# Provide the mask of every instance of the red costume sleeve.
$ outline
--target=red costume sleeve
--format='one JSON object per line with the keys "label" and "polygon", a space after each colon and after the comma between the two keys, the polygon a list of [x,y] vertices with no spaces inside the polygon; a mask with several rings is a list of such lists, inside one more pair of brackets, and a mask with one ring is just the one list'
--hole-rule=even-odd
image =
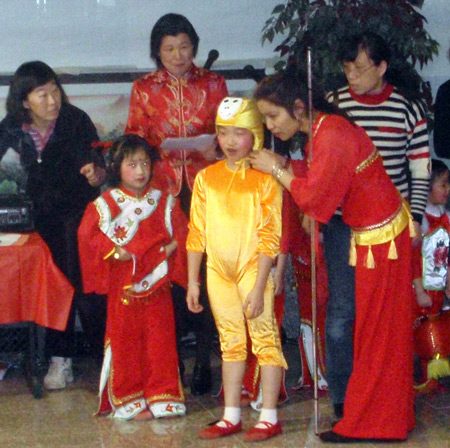
{"label": "red costume sleeve", "polygon": [[323,121],[314,138],[313,155],[307,172],[304,177],[296,177],[291,183],[291,193],[298,206],[306,213],[321,223],[327,223],[341,203],[350,186],[357,162],[359,153],[359,136],[354,126],[346,120],[338,116],[328,116]]}
{"label": "red costume sleeve", "polygon": [[172,282],[174,282],[187,289],[187,262],[186,241],[188,230],[188,221],[179,204],[179,200],[176,200],[172,212],[172,225],[174,233],[174,238],[177,242],[177,247],[173,254],[169,258],[169,277]]}
{"label": "red costume sleeve", "polygon": [[110,275],[111,257],[104,259],[114,248],[114,244],[99,228],[99,216],[94,203],[89,203],[85,212],[78,230],[79,251],[83,285],[83,289],[86,293],[95,292],[99,294],[107,294],[109,289]]}
{"label": "red costume sleeve", "polygon": [[415,279],[422,278],[423,274],[422,269],[422,261],[421,244],[413,246],[412,251],[412,260],[411,258],[412,266],[412,276],[413,280]]}

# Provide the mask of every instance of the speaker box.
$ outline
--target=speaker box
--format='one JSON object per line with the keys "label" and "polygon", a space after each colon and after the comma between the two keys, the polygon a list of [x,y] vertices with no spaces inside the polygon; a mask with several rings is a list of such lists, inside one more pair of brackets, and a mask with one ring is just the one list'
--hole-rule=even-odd
{"label": "speaker box", "polygon": [[31,200],[26,196],[21,194],[11,195],[0,195],[0,232],[18,233],[27,232],[31,232],[34,230],[33,215],[33,205]]}

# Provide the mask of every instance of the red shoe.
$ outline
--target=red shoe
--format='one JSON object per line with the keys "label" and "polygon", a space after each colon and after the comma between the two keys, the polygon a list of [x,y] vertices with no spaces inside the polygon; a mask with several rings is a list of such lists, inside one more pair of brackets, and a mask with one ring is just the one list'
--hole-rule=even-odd
{"label": "red shoe", "polygon": [[[214,439],[231,435],[240,432],[242,429],[242,422],[237,423],[239,424],[234,425],[227,420],[222,419],[218,421],[214,422],[209,426],[202,430],[198,433],[198,437],[204,439]],[[223,421],[226,425],[226,427],[221,427],[216,424]]]}
{"label": "red shoe", "polygon": [[282,428],[279,420],[275,425],[265,421],[261,421],[263,422],[258,422],[258,424],[262,424],[266,426],[266,428],[262,428],[254,427],[247,432],[244,436],[244,441],[251,442],[260,441],[268,439],[273,437],[281,433],[282,433]]}

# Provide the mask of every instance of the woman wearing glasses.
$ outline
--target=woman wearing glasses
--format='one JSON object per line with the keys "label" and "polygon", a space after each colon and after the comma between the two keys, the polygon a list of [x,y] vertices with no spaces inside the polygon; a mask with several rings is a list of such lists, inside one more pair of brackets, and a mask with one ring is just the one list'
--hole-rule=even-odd
{"label": "woman wearing glasses", "polygon": [[[349,38],[340,49],[339,56],[349,85],[328,94],[327,99],[349,115],[355,123],[364,128],[381,155],[385,169],[400,193],[410,203],[416,235],[413,244],[418,244],[421,234],[420,225],[427,201],[430,159],[426,118],[422,105],[416,101],[418,93],[390,83],[391,79],[399,83],[402,78],[398,73],[394,75],[390,63],[390,50],[386,42],[376,34],[368,32]],[[326,355],[327,379],[331,398],[337,418],[341,418],[348,380],[352,371],[353,360],[354,284],[354,272],[352,267],[348,265],[348,255],[350,240],[350,229],[342,220],[338,211],[324,228],[324,250],[329,276],[329,295],[326,325]]]}

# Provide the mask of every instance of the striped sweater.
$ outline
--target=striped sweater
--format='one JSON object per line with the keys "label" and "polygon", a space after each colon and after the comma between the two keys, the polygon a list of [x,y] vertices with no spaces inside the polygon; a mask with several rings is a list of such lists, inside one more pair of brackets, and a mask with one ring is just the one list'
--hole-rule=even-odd
{"label": "striped sweater", "polygon": [[328,102],[334,102],[351,116],[358,125],[365,129],[382,156],[384,165],[388,174],[402,195],[409,200],[415,221],[421,222],[426,205],[429,189],[430,157],[427,126],[425,114],[420,105],[408,101],[391,84],[387,84],[379,94],[357,95],[347,86],[340,89],[336,92],[330,92],[327,96]]}

